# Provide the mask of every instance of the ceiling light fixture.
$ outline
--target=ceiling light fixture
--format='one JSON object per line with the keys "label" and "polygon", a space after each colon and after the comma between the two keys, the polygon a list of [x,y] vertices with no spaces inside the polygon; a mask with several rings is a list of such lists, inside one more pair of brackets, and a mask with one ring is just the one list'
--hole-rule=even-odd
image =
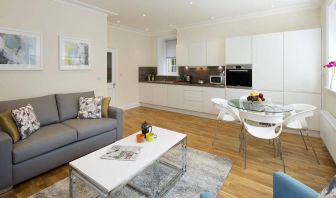
{"label": "ceiling light fixture", "polygon": [[146,14],[142,14],[143,17],[146,17]]}
{"label": "ceiling light fixture", "polygon": [[145,31],[149,31],[149,28],[145,28]]}
{"label": "ceiling light fixture", "polygon": [[115,22],[119,23],[122,21],[118,20]]}
{"label": "ceiling light fixture", "polygon": [[188,3],[191,5],[194,3],[191,1]]}
{"label": "ceiling light fixture", "polygon": [[212,16],[211,15],[210,19],[213,20],[216,18]]}
{"label": "ceiling light fixture", "polygon": [[174,24],[169,24],[170,27],[174,26],[172,25]]}

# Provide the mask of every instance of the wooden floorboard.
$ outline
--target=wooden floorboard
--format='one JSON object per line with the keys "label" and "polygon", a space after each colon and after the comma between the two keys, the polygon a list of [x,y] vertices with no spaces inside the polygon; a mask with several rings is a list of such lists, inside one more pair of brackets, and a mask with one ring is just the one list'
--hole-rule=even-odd
{"label": "wooden floorboard", "polygon": [[[243,154],[238,152],[239,144],[238,137],[240,126],[236,124],[229,124],[219,123],[214,120],[165,111],[142,107],[125,111],[124,122],[124,136],[126,136],[140,130],[140,125],[145,120],[154,125],[165,128],[184,133],[188,135],[188,146],[224,157],[233,161],[233,167],[218,196],[219,197],[233,198],[240,197],[272,197],[272,173],[276,171],[283,171],[282,161],[274,158],[273,145],[266,141],[250,138],[248,141],[248,158],[247,169],[244,168]],[[336,172],[336,167],[324,144],[320,138],[311,138],[320,159],[321,165],[317,164],[311,150],[306,151],[300,135],[284,133],[280,136],[283,141],[283,146],[287,172],[290,175],[316,190],[320,191]],[[3,195],[3,197],[18,198],[29,196],[67,177],[68,177],[68,165],[60,167],[16,186],[9,192]],[[217,135],[214,142],[215,131]]]}

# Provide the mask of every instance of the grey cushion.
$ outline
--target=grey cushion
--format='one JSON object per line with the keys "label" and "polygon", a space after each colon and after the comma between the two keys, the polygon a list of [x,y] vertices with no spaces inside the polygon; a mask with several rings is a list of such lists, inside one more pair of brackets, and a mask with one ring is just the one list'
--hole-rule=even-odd
{"label": "grey cushion", "polygon": [[78,136],[78,140],[81,140],[94,136],[107,132],[112,131],[112,130],[117,128],[117,120],[110,118],[102,118],[100,119],[73,119],[64,121],[63,124],[67,125],[68,126],[77,130]]}
{"label": "grey cushion", "polygon": [[17,100],[3,101],[0,102],[0,112],[7,111],[5,110],[10,110],[21,107],[25,106],[30,103],[33,107],[38,120],[41,124],[41,126],[43,126],[59,122],[59,118],[58,113],[55,97],[55,95],[48,95],[46,96],[38,97],[34,98],[22,99]]}
{"label": "grey cushion", "polygon": [[31,158],[36,157],[42,154],[44,154],[53,150],[69,144],[73,142],[77,141],[77,134],[76,130],[62,124],[52,124],[54,125],[49,125],[41,128],[26,139],[25,139],[14,144],[13,153],[13,160],[15,164],[22,162]]}
{"label": "grey cushion", "polygon": [[76,118],[79,110],[79,97],[94,97],[94,92],[92,91],[88,92],[73,93],[61,94],[56,94],[57,108],[58,106],[59,116],[60,120],[63,121],[69,119],[71,119]]}

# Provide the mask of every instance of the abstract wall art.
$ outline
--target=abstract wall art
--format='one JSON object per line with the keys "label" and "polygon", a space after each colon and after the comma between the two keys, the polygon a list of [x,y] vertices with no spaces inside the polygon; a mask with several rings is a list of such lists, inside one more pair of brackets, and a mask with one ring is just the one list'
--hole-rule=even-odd
{"label": "abstract wall art", "polygon": [[42,33],[36,33],[18,30],[4,28],[0,28],[0,70],[42,70]]}
{"label": "abstract wall art", "polygon": [[91,65],[90,61],[91,57],[91,49],[90,42],[87,40],[79,39],[68,37],[60,36],[60,40],[59,38],[60,44],[59,61],[61,70],[80,70],[91,69]]}

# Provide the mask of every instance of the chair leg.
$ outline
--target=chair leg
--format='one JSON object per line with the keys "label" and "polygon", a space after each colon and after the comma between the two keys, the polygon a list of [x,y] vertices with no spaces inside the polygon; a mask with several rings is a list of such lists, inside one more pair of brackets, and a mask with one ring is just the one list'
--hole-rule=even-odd
{"label": "chair leg", "polygon": [[244,133],[244,169],[246,169],[247,163],[247,142],[246,131],[244,131],[243,135]]}
{"label": "chair leg", "polygon": [[240,143],[239,150],[240,153],[242,147],[242,143],[243,133],[242,135],[244,127],[244,126],[242,123],[240,132],[239,137]]}
{"label": "chair leg", "polygon": [[308,149],[305,139],[303,135],[302,130],[299,130],[303,141],[306,149],[307,151]]}
{"label": "chair leg", "polygon": [[310,137],[308,132],[306,129],[305,133],[306,131],[306,135],[309,143],[313,151],[315,157],[318,164],[320,165],[319,159],[313,145],[310,139]]}
{"label": "chair leg", "polygon": [[279,147],[280,151],[280,156],[282,160],[283,163],[284,173],[286,173],[286,169],[285,162],[283,155],[282,144],[281,140],[278,136]]}

